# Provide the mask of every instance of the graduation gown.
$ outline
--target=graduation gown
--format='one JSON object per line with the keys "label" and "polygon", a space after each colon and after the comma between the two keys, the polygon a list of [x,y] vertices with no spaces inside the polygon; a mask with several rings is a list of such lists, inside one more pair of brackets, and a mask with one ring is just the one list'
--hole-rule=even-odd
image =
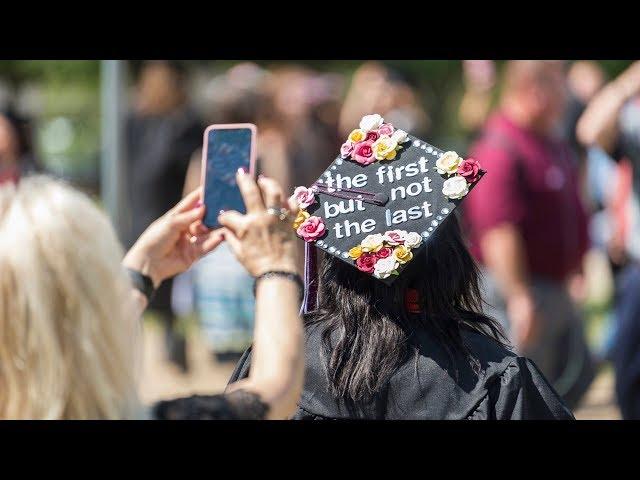
{"label": "graduation gown", "polygon": [[[410,341],[417,349],[417,353],[397,369],[381,392],[370,402],[349,406],[341,399],[333,398],[325,372],[325,362],[322,355],[321,327],[317,325],[307,329],[305,386],[293,419],[380,419],[397,420],[401,419],[422,420],[451,419],[574,419],[571,412],[531,360],[518,356],[487,336],[467,330],[463,331],[463,340],[480,364],[480,371],[476,373],[465,356],[457,353],[453,360],[430,332],[424,330],[416,331]],[[252,354],[249,348],[240,360],[229,381],[233,382],[248,376]]]}

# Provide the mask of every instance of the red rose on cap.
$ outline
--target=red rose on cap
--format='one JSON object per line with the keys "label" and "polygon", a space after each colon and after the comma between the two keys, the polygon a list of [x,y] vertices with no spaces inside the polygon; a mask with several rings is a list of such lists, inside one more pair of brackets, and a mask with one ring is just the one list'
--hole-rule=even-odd
{"label": "red rose on cap", "polygon": [[457,173],[462,176],[466,179],[468,183],[474,183],[478,178],[478,174],[480,169],[480,165],[476,160],[472,158],[467,159],[462,161],[458,167]]}
{"label": "red rose on cap", "polygon": [[373,273],[374,269],[377,259],[376,255],[372,253],[363,253],[356,261],[356,265],[359,270],[368,273]]}
{"label": "red rose on cap", "polygon": [[369,131],[367,133],[365,141],[368,142],[375,142],[377,139],[378,141],[379,136],[378,132],[374,131]]}
{"label": "red rose on cap", "polygon": [[390,256],[393,252],[392,248],[388,247],[383,247],[377,252],[375,254],[378,259],[386,258]]}

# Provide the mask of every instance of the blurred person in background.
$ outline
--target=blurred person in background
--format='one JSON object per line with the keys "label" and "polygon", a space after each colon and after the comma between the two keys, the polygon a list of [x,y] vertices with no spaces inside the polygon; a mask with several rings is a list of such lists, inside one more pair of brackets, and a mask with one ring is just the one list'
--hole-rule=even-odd
{"label": "blurred person in background", "polygon": [[473,138],[476,136],[484,124],[490,112],[494,88],[496,81],[496,69],[494,61],[490,60],[462,60],[463,78],[463,84],[464,90],[458,111],[458,119],[463,129]]}
{"label": "blurred person in background", "polygon": [[568,98],[564,121],[563,120],[564,135],[578,154],[582,157],[586,154],[582,145],[577,138],[576,128],[579,119],[587,105],[604,85],[606,81],[605,72],[597,62],[593,61],[582,60],[571,63],[567,75]]}
{"label": "blurred person in background", "polygon": [[[134,106],[128,117],[126,127],[126,155],[129,166],[127,179],[129,200],[131,206],[130,231],[127,237],[127,244],[131,245],[148,226],[181,198],[186,173],[191,155],[202,143],[203,125],[189,104],[185,88],[185,71],[179,63],[164,61],[152,61],[142,64],[135,92]],[[165,327],[168,358],[184,371],[188,369],[185,336],[176,329],[176,319],[171,307],[171,297],[172,281],[163,283],[150,308],[157,313]]]}
{"label": "blurred person in background", "polygon": [[37,170],[37,164],[33,150],[31,133],[31,126],[29,122],[15,113],[11,108],[0,112],[0,184],[7,182],[11,182],[16,183],[23,174]]}
{"label": "blurred person in background", "polygon": [[295,185],[311,185],[322,172],[328,159],[333,158],[339,142],[335,124],[328,123],[334,120],[330,105],[340,93],[335,91],[339,84],[334,77],[320,75],[316,72],[305,67],[294,65],[285,65],[272,68],[264,86],[265,98],[259,115],[258,126],[263,146],[261,164],[261,171],[279,181],[286,191],[292,191]]}
{"label": "blurred person in background", "polygon": [[[264,93],[257,121],[259,150],[258,167],[264,174],[277,180],[289,193],[298,185],[311,185],[324,169],[328,160],[333,159],[341,143],[337,130],[338,118],[340,113],[343,79],[340,75],[321,74],[306,67],[294,65],[283,65],[272,68],[264,83]],[[297,253],[299,272],[303,270],[303,245],[297,244]]]}
{"label": "blurred person in background", "polygon": [[617,266],[615,308],[616,327],[609,353],[614,363],[616,379],[616,393],[623,419],[640,419],[640,295],[640,187],[640,62],[636,61],[614,80],[608,84],[592,99],[578,123],[577,135],[579,140],[586,148],[598,150],[618,164],[615,177],[607,176],[612,194],[609,199],[611,231],[606,244],[612,263]]}
{"label": "blurred person in background", "polygon": [[568,291],[567,283],[581,273],[583,256],[588,246],[586,214],[579,195],[578,162],[569,144],[561,135],[561,124],[567,100],[563,64],[557,61],[527,61],[509,61],[505,68],[499,108],[488,120],[479,138],[470,150],[470,155],[479,161],[488,172],[485,179],[464,207],[474,253],[484,267],[484,297],[488,305],[485,311],[502,323],[519,353],[533,359],[571,408],[575,407],[593,378],[594,368],[584,335],[582,319]]}
{"label": "blurred person in background", "polygon": [[[192,236],[190,231],[203,217],[205,208],[197,203],[202,193],[197,189],[149,226],[125,256],[107,215],[87,196],[61,182],[42,176],[25,177],[17,184],[0,185],[0,345],[0,419],[131,419],[135,418],[186,419],[285,419],[293,413],[303,385],[304,363],[301,320],[298,315],[301,279],[295,280],[292,256],[294,237],[291,223],[269,213],[264,205],[286,205],[282,191],[273,180],[263,178],[257,182],[239,172],[238,181],[248,213],[228,212],[221,220],[225,228]],[[187,269],[198,258],[216,248],[224,240],[256,281],[255,365],[248,379],[233,385],[222,395],[200,395],[160,402],[150,410],[140,403],[136,392],[141,343],[139,318],[155,288],[172,276]],[[269,271],[285,271],[291,275],[262,276]]]}
{"label": "blurred person in background", "polygon": [[[222,245],[213,252],[195,263],[192,269],[174,279],[173,302],[174,310],[182,315],[195,314],[208,347],[217,362],[235,364],[247,347],[251,344],[255,312],[254,298],[251,293],[253,279],[238,261],[226,243]],[[256,123],[263,99],[262,89],[267,73],[254,63],[239,63],[211,81],[208,87],[216,90],[209,95],[215,99],[210,117],[214,123]],[[184,185],[184,196],[200,185],[202,172],[202,148],[192,155]],[[258,129],[258,166],[264,166],[265,151],[269,146],[264,144],[262,131]],[[278,169],[287,167],[276,163],[268,172],[276,178]],[[270,160],[277,161],[277,152],[267,152]]]}
{"label": "blurred person in background", "polygon": [[399,73],[378,62],[366,62],[355,71],[340,114],[339,129],[340,138],[346,138],[351,131],[353,126],[358,124],[363,115],[373,112],[377,112],[398,128],[413,132],[418,136],[425,135],[430,125],[430,119],[422,106],[415,87],[410,81]]}

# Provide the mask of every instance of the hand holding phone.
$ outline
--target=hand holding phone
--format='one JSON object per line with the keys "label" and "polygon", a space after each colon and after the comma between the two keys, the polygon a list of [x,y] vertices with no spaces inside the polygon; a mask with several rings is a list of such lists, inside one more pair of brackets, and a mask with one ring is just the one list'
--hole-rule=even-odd
{"label": "hand holding phone", "polygon": [[255,176],[255,146],[256,126],[252,124],[223,124],[210,126],[205,130],[204,137],[202,169],[203,201],[205,208],[204,225],[209,228],[220,228],[217,218],[221,210],[235,210],[241,213],[246,213],[244,202],[236,182],[236,173],[239,168],[244,168],[250,175]]}

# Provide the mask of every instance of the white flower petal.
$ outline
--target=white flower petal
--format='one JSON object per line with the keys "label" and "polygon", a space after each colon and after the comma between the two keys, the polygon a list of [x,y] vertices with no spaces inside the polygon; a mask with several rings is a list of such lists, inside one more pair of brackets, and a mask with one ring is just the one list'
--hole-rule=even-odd
{"label": "white flower petal", "polygon": [[373,114],[369,115],[365,115],[360,122],[359,127],[366,132],[379,128],[382,124],[384,120],[379,114]]}
{"label": "white flower petal", "polygon": [[399,130],[394,131],[394,132],[391,137],[393,139],[398,143],[402,143],[406,141],[408,136],[407,132],[399,129]]}

